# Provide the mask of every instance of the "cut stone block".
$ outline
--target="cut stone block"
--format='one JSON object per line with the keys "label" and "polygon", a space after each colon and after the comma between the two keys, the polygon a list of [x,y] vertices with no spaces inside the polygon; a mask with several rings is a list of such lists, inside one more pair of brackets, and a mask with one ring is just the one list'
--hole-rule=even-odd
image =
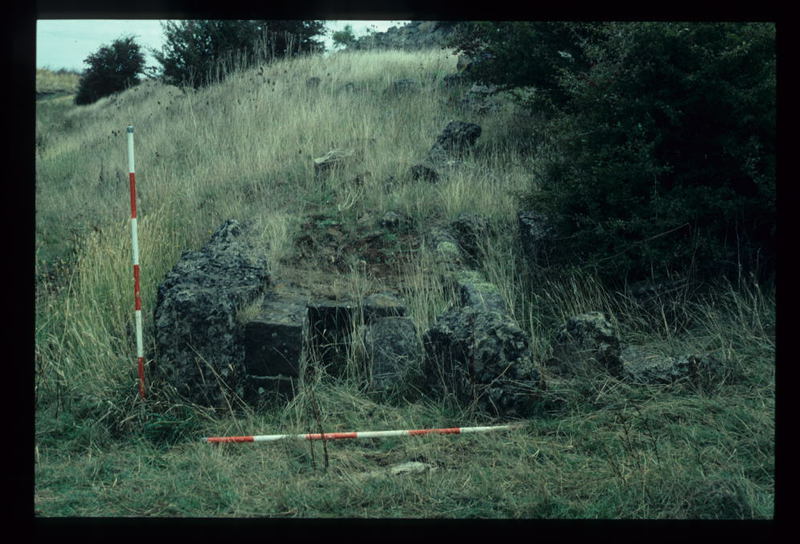
{"label": "cut stone block", "polygon": [[280,298],[266,301],[259,316],[245,325],[245,364],[248,376],[269,376],[282,375],[299,378],[303,339],[303,328],[307,310],[304,300]]}

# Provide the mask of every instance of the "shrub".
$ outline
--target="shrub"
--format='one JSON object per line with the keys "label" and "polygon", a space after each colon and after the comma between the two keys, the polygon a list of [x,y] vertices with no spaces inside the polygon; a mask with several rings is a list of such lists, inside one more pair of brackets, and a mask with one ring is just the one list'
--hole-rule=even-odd
{"label": "shrub", "polygon": [[197,88],[222,79],[229,70],[225,68],[224,63],[240,68],[245,68],[257,61],[293,55],[321,48],[323,44],[313,38],[322,32],[324,23],[317,21],[219,20],[193,20],[189,21],[167,21],[163,26],[166,40],[163,50],[153,52],[156,59],[162,66],[163,78],[166,83],[182,86],[187,85]]}
{"label": "shrub", "polygon": [[84,63],[89,65],[80,80],[75,102],[78,105],[90,104],[104,97],[123,90],[139,83],[139,75],[144,72],[145,59],[139,45],[135,42],[133,37],[125,37],[114,41],[110,46],[104,46],[86,58]]}
{"label": "shrub", "polygon": [[351,25],[346,25],[342,30],[333,32],[332,36],[332,40],[334,45],[340,47],[346,47],[351,45],[356,42],[356,38],[354,34],[353,29]]}
{"label": "shrub", "polygon": [[[775,252],[775,29],[773,24],[753,23],[633,23],[578,24],[573,30],[566,23],[483,23],[468,52],[490,54],[472,77],[487,77],[511,86],[536,85],[536,90],[526,104],[533,109],[547,107],[550,114],[549,126],[562,152],[548,163],[539,189],[529,195],[529,205],[540,205],[560,220],[562,232],[570,240],[561,247],[583,263],[594,265],[607,279],[638,279],[651,275],[693,272],[709,277],[759,268],[768,275],[773,269]],[[494,34],[503,32],[510,37],[504,46]],[[512,44],[518,57],[510,57]]]}

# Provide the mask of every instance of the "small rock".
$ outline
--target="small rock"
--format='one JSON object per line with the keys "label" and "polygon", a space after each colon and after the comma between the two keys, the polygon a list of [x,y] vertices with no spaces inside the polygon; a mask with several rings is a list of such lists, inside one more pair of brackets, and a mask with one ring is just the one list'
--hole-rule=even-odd
{"label": "small rock", "polygon": [[477,139],[481,134],[482,129],[479,125],[460,121],[451,121],[437,138],[430,150],[428,154],[428,161],[434,163],[439,163],[451,158],[460,156],[466,153],[472,149]]}
{"label": "small rock", "polygon": [[622,351],[621,356],[624,367],[624,374],[625,379],[634,383],[653,385],[658,384],[670,384],[685,380],[699,386],[703,386],[713,382],[720,372],[721,368],[720,362],[712,355],[698,355],[690,354],[677,357],[671,357],[651,352],[639,346],[628,346]]}
{"label": "small rock", "polygon": [[389,473],[393,475],[399,475],[413,473],[421,473],[436,470],[436,466],[425,463],[411,461],[413,462],[408,462],[394,465],[389,468]]}
{"label": "small rock", "polygon": [[485,217],[478,214],[466,213],[461,213],[449,226],[449,230],[453,233],[468,261],[473,265],[477,265],[480,260],[482,249],[482,243],[490,235],[489,222]]}
{"label": "small rock", "polygon": [[414,222],[412,217],[406,214],[391,211],[387,211],[384,215],[378,222],[379,226],[391,232],[402,233],[409,232],[413,227]]}
{"label": "small rock", "polygon": [[601,312],[595,311],[571,317],[558,332],[554,343],[553,356],[547,364],[559,372],[569,375],[579,373],[590,372],[597,368],[605,370],[618,377],[621,375],[623,366],[620,356],[620,341],[619,334],[607,315]]}
{"label": "small rock", "polygon": [[507,306],[497,287],[485,280],[480,272],[472,270],[462,270],[456,272],[453,278],[459,294],[461,304],[465,306],[469,306],[503,313],[507,313]]}
{"label": "small rock", "polygon": [[409,170],[409,175],[413,181],[417,181],[422,180],[431,183],[436,183],[440,177],[437,171],[423,164],[415,164]]}
{"label": "small rock", "polygon": [[329,173],[335,169],[340,168],[355,161],[356,159],[356,152],[352,149],[334,149],[320,157],[313,159],[314,167],[315,177],[319,178]]}

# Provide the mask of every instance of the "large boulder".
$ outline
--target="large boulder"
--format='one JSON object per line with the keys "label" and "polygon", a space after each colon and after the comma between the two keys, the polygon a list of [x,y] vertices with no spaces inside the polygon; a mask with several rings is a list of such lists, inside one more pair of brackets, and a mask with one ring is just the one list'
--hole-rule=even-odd
{"label": "large boulder", "polygon": [[624,366],[620,357],[620,339],[618,331],[605,313],[594,311],[571,317],[561,328],[554,339],[552,358],[546,363],[555,371],[564,375],[582,375],[594,373],[599,370],[608,372],[620,378]]}
{"label": "large boulder", "polygon": [[242,396],[245,376],[243,330],[236,318],[237,310],[265,292],[270,283],[267,260],[258,249],[250,229],[234,220],[228,220],[221,225],[199,251],[186,251],[159,287],[154,314],[155,336],[159,372],[187,399],[198,404],[215,407],[227,405],[225,396],[232,393]]}
{"label": "large boulder", "polygon": [[540,375],[533,362],[528,338],[507,314],[491,310],[477,306],[452,307],[441,315],[423,337],[426,353],[423,390],[428,394],[435,397],[451,395],[460,403],[476,407],[480,410],[498,416],[528,416],[534,408],[540,387]]}

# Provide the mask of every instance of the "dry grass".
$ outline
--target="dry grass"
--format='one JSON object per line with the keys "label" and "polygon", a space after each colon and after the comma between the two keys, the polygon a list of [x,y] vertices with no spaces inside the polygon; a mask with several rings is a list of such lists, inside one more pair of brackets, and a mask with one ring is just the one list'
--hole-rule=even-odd
{"label": "dry grass", "polygon": [[[359,52],[281,61],[232,75],[221,83],[193,92],[150,82],[83,108],[58,99],[37,102],[36,272],[37,509],[45,516],[147,516],[677,518],[708,517],[771,518],[774,487],[774,293],[754,285],[728,286],[703,299],[687,295],[679,308],[643,308],[579,271],[566,275],[530,275],[516,249],[516,194],[532,187],[540,156],[528,151],[532,119],[510,106],[488,117],[458,110],[439,80],[455,70],[456,58],[447,52]],[[708,392],[681,386],[638,388],[613,380],[565,383],[549,393],[552,406],[518,435],[437,437],[328,444],[329,468],[323,469],[321,446],[298,443],[213,447],[196,442],[200,436],[261,433],[410,428],[480,424],[488,422],[451,404],[426,400],[399,406],[377,403],[362,392],[358,380],[313,382],[288,405],[260,412],[244,409],[221,413],[183,403],[163,384],[150,384],[153,398],[144,403],[136,397],[125,134],[127,125],[135,125],[140,251],[146,351],[153,353],[152,315],[157,287],[185,249],[197,249],[225,218],[255,221],[274,278],[353,300],[388,287],[400,291],[419,332],[425,331],[453,298],[441,279],[442,265],[415,236],[466,211],[487,216],[496,230],[484,249],[482,272],[495,284],[530,337],[536,358],[546,357],[552,332],[570,315],[591,310],[609,311],[627,337],[667,352],[719,351],[728,370],[725,383]],[[478,122],[484,129],[474,156],[436,184],[409,182],[404,173],[422,158],[450,118]],[[376,220],[389,210],[409,214],[417,230],[395,248],[385,231],[376,239],[397,258],[385,267],[365,267],[357,250],[347,250],[336,267],[328,260],[334,250],[374,233]],[[332,173],[324,183],[314,177],[313,159],[335,148],[353,149],[359,159]],[[320,254],[301,257],[296,241],[300,234],[315,235],[331,227],[345,234],[340,247],[319,245]],[[436,471],[397,478],[377,471],[406,460],[435,465]],[[417,78],[423,92],[407,95],[385,93],[392,80]],[[351,374],[358,379],[360,346],[354,341]],[[316,90],[305,87],[309,77],[321,78]],[[259,309],[242,308],[242,320]]]}

